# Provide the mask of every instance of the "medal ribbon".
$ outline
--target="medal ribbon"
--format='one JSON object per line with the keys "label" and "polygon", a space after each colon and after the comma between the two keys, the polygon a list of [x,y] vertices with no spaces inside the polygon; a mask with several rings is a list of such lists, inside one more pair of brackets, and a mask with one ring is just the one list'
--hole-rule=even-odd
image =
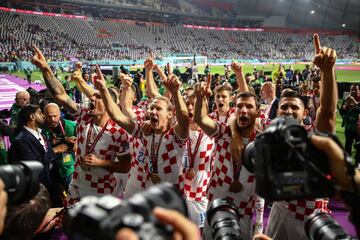
{"label": "medal ribbon", "polygon": [[193,168],[194,167],[194,163],[196,155],[199,149],[200,144],[203,137],[203,131],[201,130],[197,139],[197,140],[194,151],[192,154],[191,146],[191,142],[190,138],[187,142],[188,151],[189,157],[189,168]]}
{"label": "medal ribbon", "polygon": [[101,130],[96,136],[96,137],[90,147],[89,148],[90,137],[91,137],[94,126],[93,125],[93,121],[87,135],[86,143],[85,148],[86,155],[92,152],[97,143],[102,135],[106,129],[108,124],[109,124],[110,120],[110,118],[106,123],[104,127]]}
{"label": "medal ribbon", "polygon": [[[233,176],[234,180],[239,180],[240,174],[241,169],[242,165],[240,165],[240,161],[235,161],[234,158],[232,162],[233,164]],[[256,136],[257,132],[258,131],[254,130],[249,139],[249,142],[254,141],[254,140]]]}
{"label": "medal ribbon", "polygon": [[153,166],[153,173],[157,174],[158,172],[158,155],[159,151],[163,136],[164,136],[166,132],[164,132],[160,137],[158,145],[156,151],[155,150],[155,133],[152,134],[151,154],[151,159]]}

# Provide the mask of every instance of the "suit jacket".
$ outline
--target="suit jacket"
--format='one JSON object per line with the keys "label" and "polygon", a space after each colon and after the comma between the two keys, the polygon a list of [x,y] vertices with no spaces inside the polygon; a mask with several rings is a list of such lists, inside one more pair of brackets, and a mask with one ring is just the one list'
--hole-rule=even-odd
{"label": "suit jacket", "polygon": [[53,183],[50,172],[50,166],[55,156],[50,143],[48,139],[43,135],[43,137],[46,142],[48,147],[47,152],[36,137],[23,127],[15,138],[13,143],[12,143],[8,153],[8,163],[13,163],[18,161],[22,161],[33,160],[38,161],[42,163],[44,167],[43,171],[39,174],[39,181],[45,185],[48,189],[53,187]]}
{"label": "suit jacket", "polygon": [[268,118],[272,120],[272,119],[276,118],[277,114],[277,111],[279,103],[279,99],[277,98],[276,98],[273,103],[269,112],[269,114]]}

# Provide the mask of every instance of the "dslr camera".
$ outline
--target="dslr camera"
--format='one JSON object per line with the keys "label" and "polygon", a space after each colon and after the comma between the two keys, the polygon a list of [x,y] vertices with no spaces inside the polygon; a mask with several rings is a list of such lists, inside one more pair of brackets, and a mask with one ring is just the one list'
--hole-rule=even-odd
{"label": "dslr camera", "polygon": [[8,203],[13,204],[20,203],[32,198],[32,197],[36,195],[39,190],[39,186],[38,177],[43,169],[43,165],[37,161],[23,161],[13,164],[9,164],[0,166],[0,177],[3,181],[5,185],[5,190],[8,195]]}
{"label": "dslr camera", "polygon": [[136,232],[140,240],[159,240],[172,239],[174,229],[170,226],[161,224],[151,212],[155,206],[176,210],[188,217],[188,215],[186,203],[181,194],[171,183],[163,183],[151,187],[145,191],[135,194],[127,200],[122,201],[112,196],[108,195],[100,198],[92,196],[85,197],[76,205],[68,210],[64,217],[63,226],[64,231],[71,239],[82,240],[94,239],[112,240],[120,229],[125,228],[129,228]]}
{"label": "dslr camera", "polygon": [[311,143],[309,133],[292,117],[280,117],[273,120],[270,126],[252,142],[245,147],[243,163],[245,167],[251,172],[255,172],[256,178],[256,192],[262,197],[271,200],[285,200],[331,196],[335,193],[334,183],[331,181],[332,177],[329,168],[329,161],[325,153],[316,149]]}

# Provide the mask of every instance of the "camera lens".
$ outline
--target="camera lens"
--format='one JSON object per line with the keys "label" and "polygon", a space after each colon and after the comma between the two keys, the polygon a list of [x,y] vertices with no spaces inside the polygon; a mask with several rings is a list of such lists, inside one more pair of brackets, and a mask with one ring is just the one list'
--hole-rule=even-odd
{"label": "camera lens", "polygon": [[39,188],[39,184],[38,179],[39,175],[43,168],[43,166],[40,162],[34,161],[25,161],[10,165],[6,165],[0,166],[0,176],[3,181],[5,185],[5,189],[8,194],[8,200],[9,204],[21,202],[31,198],[38,192]]}
{"label": "camera lens", "polygon": [[305,231],[309,239],[314,240],[320,240],[347,239],[352,239],[352,237],[345,233],[345,232],[341,226],[328,214],[324,213],[314,213],[305,219]]}
{"label": "camera lens", "polygon": [[212,203],[210,207],[207,212],[207,220],[212,230],[212,240],[237,240],[241,239],[241,236],[239,222],[239,217],[240,217],[235,205],[227,199],[215,199]]}
{"label": "camera lens", "polygon": [[145,191],[134,195],[128,199],[128,202],[136,212],[144,215],[145,216],[149,216],[152,211],[154,207],[159,207],[176,210],[183,214],[183,215],[188,216],[188,213],[186,203],[183,199],[181,194],[172,184],[168,183],[162,183],[164,184],[159,184],[151,187]]}

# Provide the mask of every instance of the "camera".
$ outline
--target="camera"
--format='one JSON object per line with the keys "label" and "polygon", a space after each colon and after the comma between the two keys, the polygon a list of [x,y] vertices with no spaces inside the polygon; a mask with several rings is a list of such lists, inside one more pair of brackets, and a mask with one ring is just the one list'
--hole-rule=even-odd
{"label": "camera", "polygon": [[335,188],[329,168],[329,161],[325,153],[316,149],[312,144],[308,132],[292,117],[278,117],[272,121],[270,125],[263,133],[258,135],[255,140],[246,147],[243,156],[243,165],[251,172],[255,172],[256,178],[256,192],[262,197],[271,200],[287,200],[331,196],[335,193]]}
{"label": "camera", "polygon": [[8,203],[11,204],[23,202],[31,198],[36,195],[39,190],[39,186],[38,177],[43,169],[43,165],[39,162],[35,161],[24,161],[13,164],[9,164],[0,166],[0,176],[3,181],[5,185],[5,189],[8,195]]}
{"label": "camera", "polygon": [[212,240],[241,240],[241,231],[239,221],[240,216],[236,207],[231,201],[225,198],[220,198],[214,200],[209,208],[207,212],[207,220],[212,232]]}
{"label": "camera", "polygon": [[329,214],[317,212],[315,212],[308,216],[305,220],[305,230],[307,237],[311,240],[331,240],[336,239],[349,240],[354,239],[343,230],[343,229]]}
{"label": "camera", "polygon": [[65,233],[72,239],[78,239],[82,240],[89,239],[95,239],[112,240],[120,229],[125,228],[129,228],[136,232],[140,240],[168,239],[172,239],[174,229],[170,226],[161,224],[151,212],[155,206],[176,210],[186,216],[188,215],[186,203],[181,194],[171,183],[162,183],[151,187],[145,191],[135,194],[127,200],[122,201],[112,196],[108,195],[100,198],[92,196],[85,197],[76,205],[67,212],[64,217],[63,228]]}

